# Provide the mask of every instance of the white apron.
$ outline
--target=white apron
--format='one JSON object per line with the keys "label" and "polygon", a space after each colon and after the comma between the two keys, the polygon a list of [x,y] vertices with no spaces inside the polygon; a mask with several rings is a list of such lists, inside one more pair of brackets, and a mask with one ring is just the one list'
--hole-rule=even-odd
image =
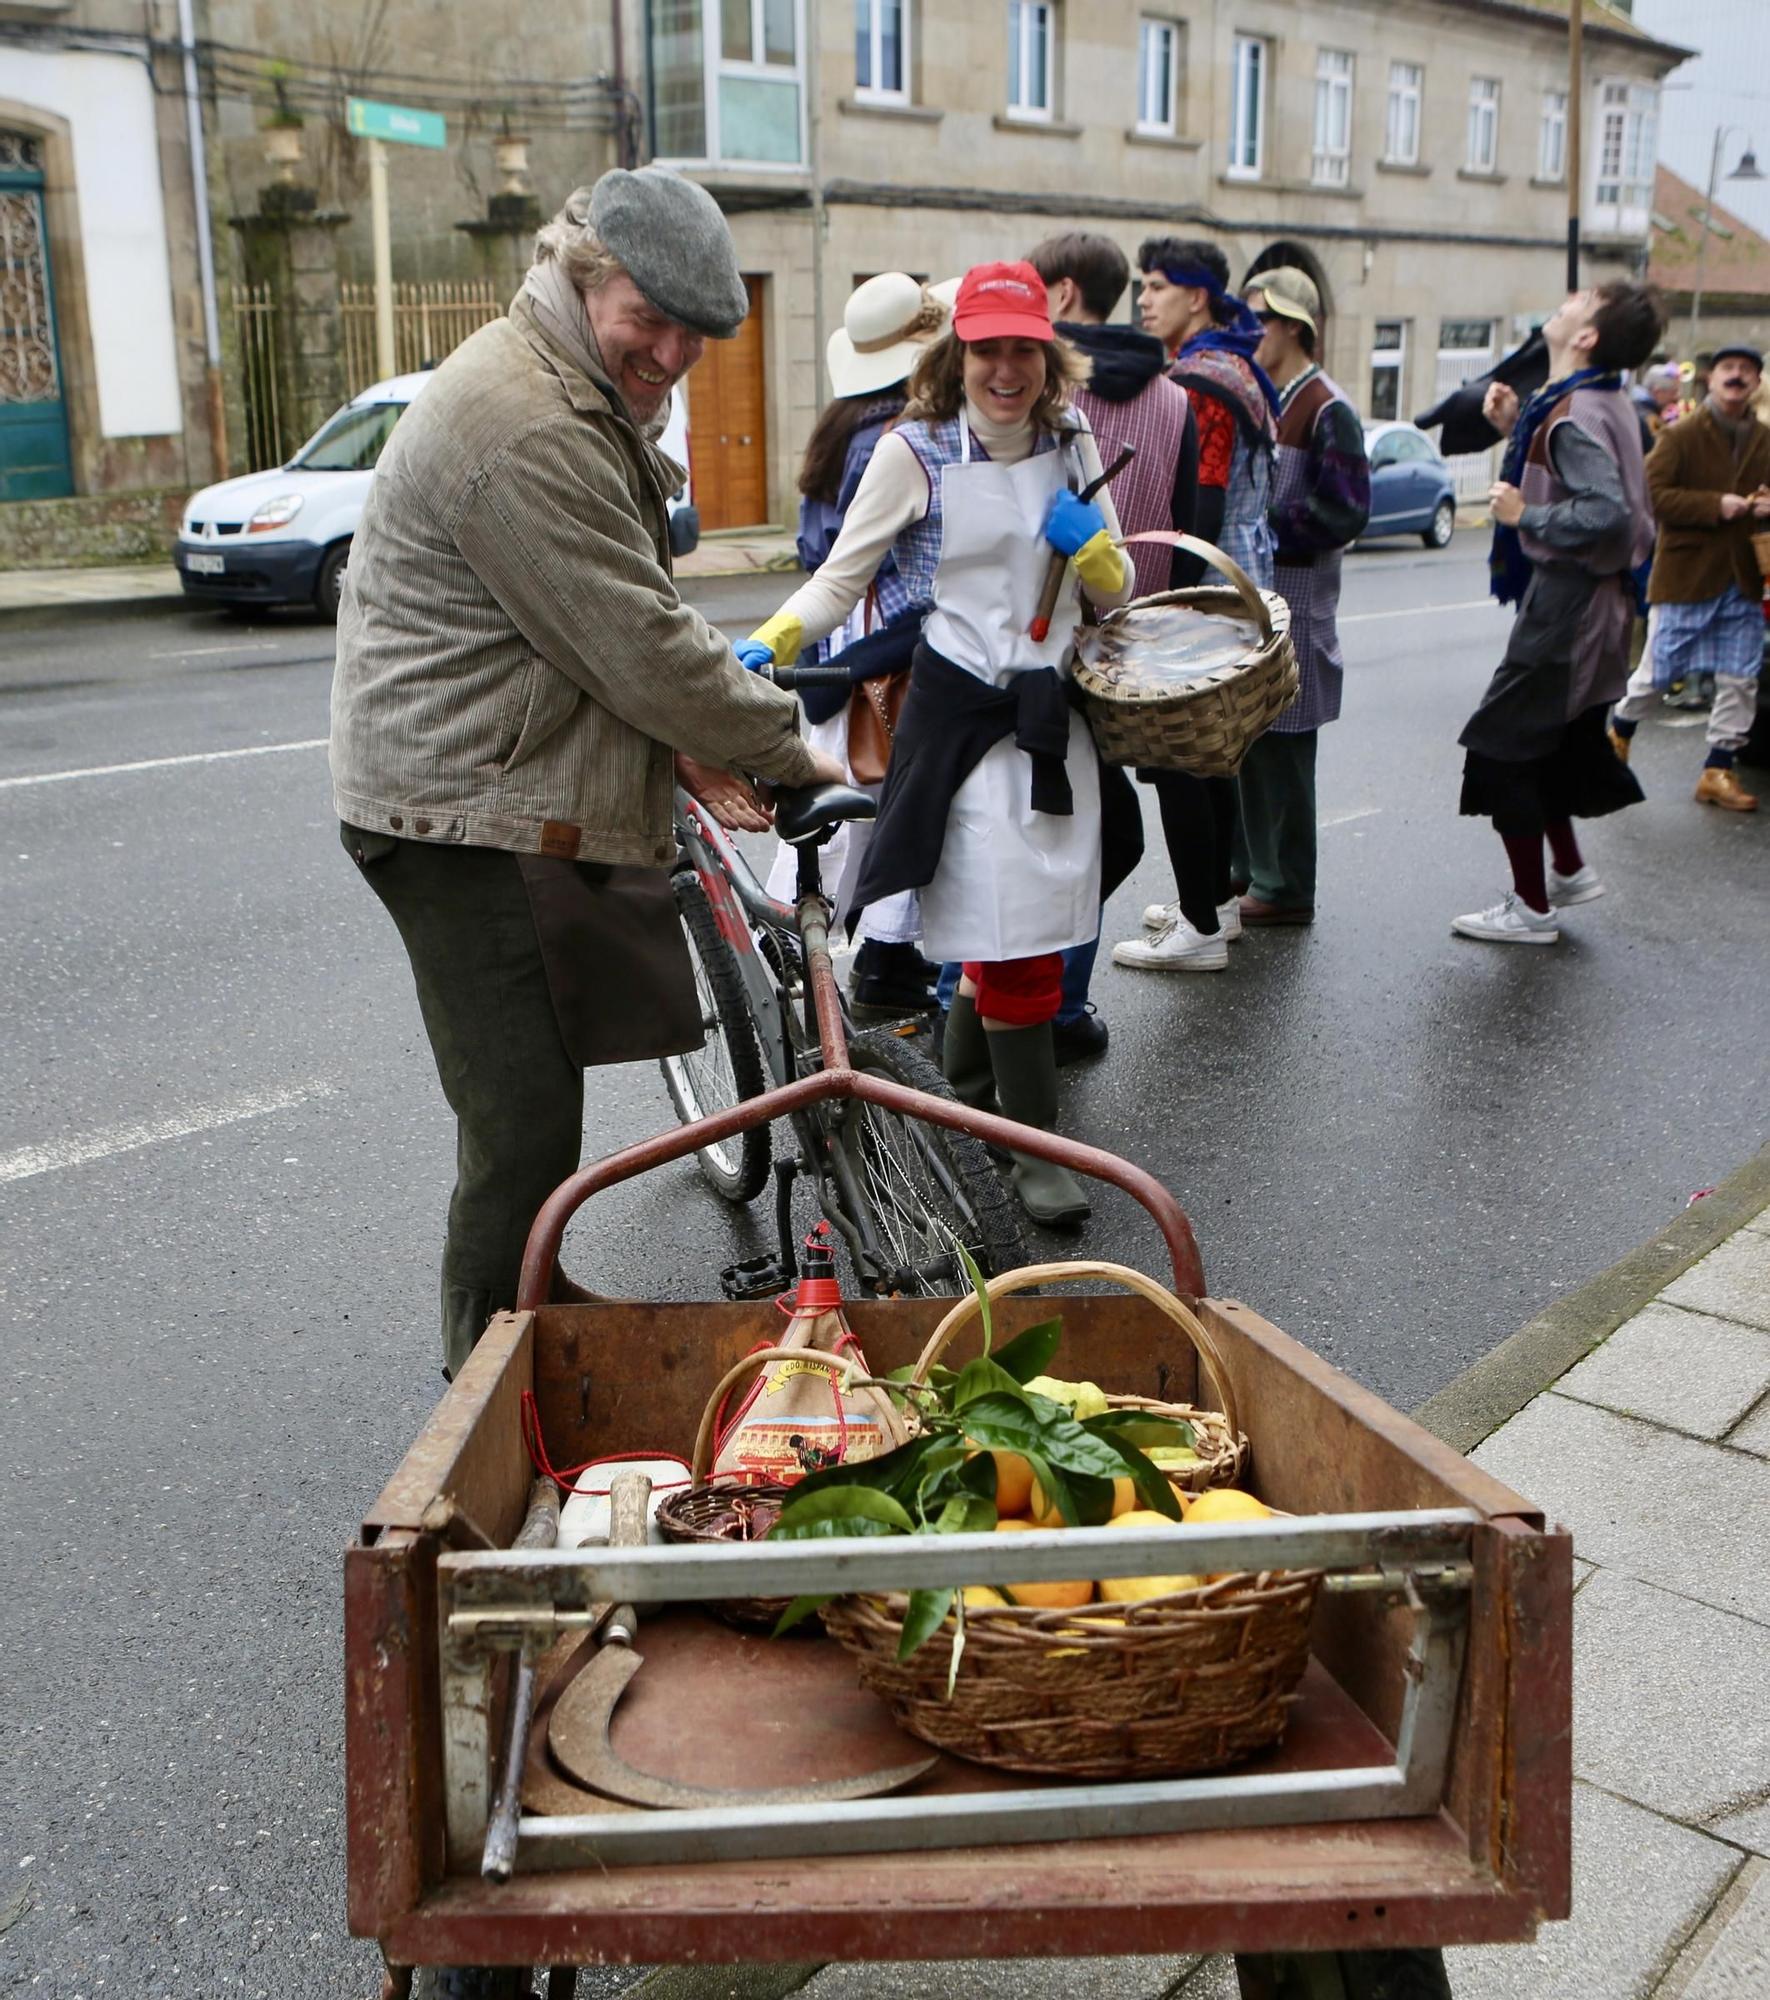
{"label": "white apron", "polygon": [[[1071,711],[1066,767],[1073,796],[1071,816],[1034,813],[1031,803],[1032,762],[1009,735],[992,746],[966,778],[951,803],[938,870],[921,892],[924,950],[934,960],[998,962],[1056,952],[1094,939],[1099,931],[1100,829],[1097,755],[1082,714]],[[970,459],[970,424],[960,422],[961,461],[942,468],[942,545],[924,637],[933,650],[990,685],[1003,686],[1018,672],[1050,666],[1067,680],[1072,640],[1081,612],[1073,587],[1062,593],[1043,643],[1030,638],[1051,552],[1042,530],[1053,497],[1064,485],[1070,445],[1032,455],[1014,465]]]}

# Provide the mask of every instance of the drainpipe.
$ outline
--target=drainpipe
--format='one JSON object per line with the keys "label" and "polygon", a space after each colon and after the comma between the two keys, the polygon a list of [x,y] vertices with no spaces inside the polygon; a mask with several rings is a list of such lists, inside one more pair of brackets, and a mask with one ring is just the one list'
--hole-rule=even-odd
{"label": "drainpipe", "polygon": [[202,111],[198,85],[192,0],[177,0],[188,138],[195,200],[197,243],[206,350],[206,385],[214,477],[218,480],[229,477],[228,448],[222,378],[222,359]]}
{"label": "drainpipe", "polygon": [[806,19],[807,152],[811,183],[813,318],[814,336],[813,377],[818,393],[816,400],[821,407],[826,340],[824,280],[826,212],[824,202],[821,151],[821,38],[819,34],[819,0],[807,0]]}

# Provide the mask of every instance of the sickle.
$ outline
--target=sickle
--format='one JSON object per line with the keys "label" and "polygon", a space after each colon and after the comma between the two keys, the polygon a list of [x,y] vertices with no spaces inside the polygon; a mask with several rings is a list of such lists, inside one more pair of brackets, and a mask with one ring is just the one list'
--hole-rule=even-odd
{"label": "sickle", "polygon": [[[666,1779],[635,1769],[615,1753],[609,1737],[614,1712],[624,1692],[644,1662],[631,1646],[638,1619],[632,1606],[617,1606],[605,1623],[599,1652],[562,1694],[549,1719],[549,1746],[564,1768],[597,1793],[635,1805],[682,1809],[734,1806],[839,1802],[899,1791],[931,1770],[939,1760],[937,1755],[847,1779],[771,1788],[711,1788]],[[642,1472],[617,1472],[610,1489],[610,1547],[636,1547],[646,1542],[650,1478]]]}
{"label": "sickle", "polygon": [[[1054,549],[1050,558],[1037,612],[1028,631],[1032,639],[1041,643],[1047,636],[1068,558]],[[1099,491],[1134,459],[1137,448],[1128,445],[1108,468],[1083,488],[1078,497],[1083,503],[1092,500]]]}

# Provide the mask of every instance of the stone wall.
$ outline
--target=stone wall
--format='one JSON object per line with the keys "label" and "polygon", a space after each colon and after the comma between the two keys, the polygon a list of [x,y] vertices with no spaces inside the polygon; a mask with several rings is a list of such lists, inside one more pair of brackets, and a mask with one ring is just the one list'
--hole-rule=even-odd
{"label": "stone wall", "polygon": [[0,507],[0,571],[92,567],[151,560],[169,561],[189,486],[174,486],[48,501],[14,501]]}

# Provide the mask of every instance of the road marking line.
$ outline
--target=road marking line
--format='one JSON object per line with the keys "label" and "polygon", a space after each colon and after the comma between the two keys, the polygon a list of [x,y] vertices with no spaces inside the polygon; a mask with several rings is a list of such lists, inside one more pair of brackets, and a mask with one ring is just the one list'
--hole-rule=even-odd
{"label": "road marking line", "polygon": [[1405,617],[1418,617],[1432,613],[1468,611],[1497,602],[1490,597],[1444,604],[1428,604],[1405,608],[1340,615],[1337,621],[1340,625]]}
{"label": "road marking line", "polygon": [[0,779],[0,790],[82,779],[134,773],[327,747],[329,739],[321,738],[204,753],[195,753],[124,763]]}
{"label": "road marking line", "polygon": [[1378,816],[1385,809],[1377,808],[1364,808],[1330,816],[1320,821],[1320,826],[1323,830],[1373,816]]}
{"label": "road marking line", "polygon": [[277,1091],[253,1092],[165,1119],[133,1124],[0,1154],[0,1185],[75,1166],[84,1165],[165,1141],[213,1130],[294,1107],[310,1100],[334,1095],[337,1086],[330,1080],[320,1079]]}
{"label": "road marking line", "polygon": [[238,643],[151,653],[147,656],[149,660],[172,660],[223,654],[274,650],[276,642],[262,642]]}

